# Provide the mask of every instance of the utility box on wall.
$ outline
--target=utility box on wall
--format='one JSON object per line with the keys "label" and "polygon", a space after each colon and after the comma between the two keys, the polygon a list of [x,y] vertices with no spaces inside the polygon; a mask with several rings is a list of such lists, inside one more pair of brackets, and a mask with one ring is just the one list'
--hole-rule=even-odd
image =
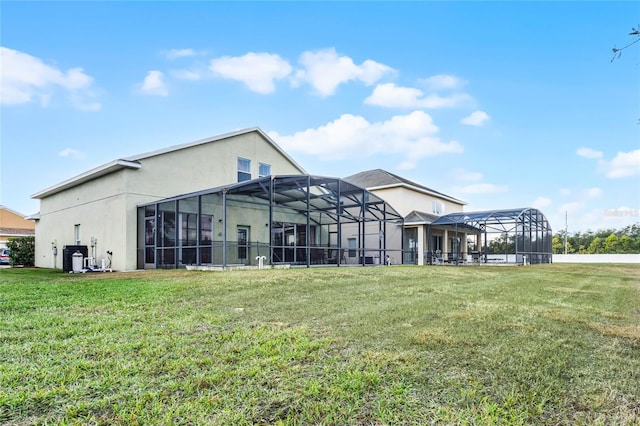
{"label": "utility box on wall", "polygon": [[63,247],[63,272],[73,272],[73,253],[79,252],[83,255],[83,259],[84,258],[88,257],[88,247],[85,245],[68,245]]}

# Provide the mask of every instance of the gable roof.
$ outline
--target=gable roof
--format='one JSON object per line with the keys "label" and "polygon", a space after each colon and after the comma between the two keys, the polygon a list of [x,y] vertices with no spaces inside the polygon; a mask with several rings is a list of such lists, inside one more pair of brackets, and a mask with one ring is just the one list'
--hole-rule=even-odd
{"label": "gable roof", "polygon": [[253,127],[208,138],[201,139],[193,142],[171,146],[166,148],[124,158],[115,160],[102,165],[50,187],[32,195],[31,198],[37,199],[41,199],[97,178],[126,168],[133,169],[140,169],[142,166],[139,161],[152,157],[165,154],[184,149],[215,142],[237,136],[254,132],[260,135],[298,169],[301,173],[306,174],[305,170],[294,160],[263,131],[258,127]]}
{"label": "gable roof", "polygon": [[0,205],[0,210],[2,210],[13,214],[22,218],[26,217],[22,214],[3,205]]}
{"label": "gable roof", "polygon": [[410,224],[430,224],[439,218],[440,216],[414,210],[409,213],[404,219],[405,221],[405,225]]}
{"label": "gable roof", "polygon": [[463,201],[407,179],[382,169],[374,169],[355,174],[343,179],[353,184],[360,186],[369,190],[383,189],[397,187],[404,187],[416,191],[439,197],[465,206],[467,203]]}

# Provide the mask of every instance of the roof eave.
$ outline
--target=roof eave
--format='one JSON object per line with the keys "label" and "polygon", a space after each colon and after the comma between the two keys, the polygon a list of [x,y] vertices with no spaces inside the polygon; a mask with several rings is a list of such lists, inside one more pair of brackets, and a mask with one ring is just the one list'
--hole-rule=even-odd
{"label": "roof eave", "polygon": [[124,169],[139,169],[143,166],[139,162],[130,160],[118,159],[93,169],[62,182],[56,185],[36,193],[30,197],[34,199],[42,199],[81,184],[92,180],[115,172]]}

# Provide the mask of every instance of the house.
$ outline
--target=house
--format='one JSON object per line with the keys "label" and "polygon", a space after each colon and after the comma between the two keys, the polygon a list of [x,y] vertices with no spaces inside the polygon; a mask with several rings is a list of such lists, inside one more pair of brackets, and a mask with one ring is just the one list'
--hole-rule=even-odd
{"label": "house", "polygon": [[90,248],[90,254],[98,263],[107,251],[112,252],[111,267],[120,270],[132,270],[139,267],[139,258],[144,256],[144,248],[139,248],[138,215],[138,206],[182,194],[275,174],[304,174],[305,170],[298,164],[259,128],[251,128],[135,156],[115,160],[36,193],[31,197],[40,200],[40,210],[36,218],[36,266],[61,268],[59,254],[65,246],[85,245]]}
{"label": "house", "polygon": [[466,203],[458,199],[387,171],[379,169],[374,169],[352,175],[343,179],[349,182],[364,188],[388,202],[404,217],[404,254],[403,263],[422,265],[430,261],[430,254],[441,256],[443,260],[453,260],[462,257],[467,251],[467,237],[478,238],[478,232],[466,229],[458,232],[450,227],[430,227],[433,222],[445,214],[462,212]]}
{"label": "house", "polygon": [[0,248],[5,248],[7,240],[13,237],[30,236],[35,235],[35,227],[34,222],[26,219],[25,216],[4,206],[0,205]]}
{"label": "house", "polygon": [[359,173],[344,179],[310,175],[259,128],[251,128],[143,154],[115,160],[36,193],[31,197],[40,200],[40,212],[34,216],[36,237],[35,266],[70,270],[72,254],[79,250],[83,255],[83,265],[90,269],[106,267],[117,270],[169,268],[221,268],[262,264],[311,267],[315,265],[424,264],[463,260],[468,251],[467,239],[474,236],[478,248],[480,235],[484,234],[486,250],[487,233],[496,217],[502,217],[498,232],[508,231],[503,225],[508,221],[520,233],[515,241],[516,249],[546,247],[550,233],[546,220],[539,211],[515,210],[506,216],[465,214],[463,201],[386,171],[377,169]]}

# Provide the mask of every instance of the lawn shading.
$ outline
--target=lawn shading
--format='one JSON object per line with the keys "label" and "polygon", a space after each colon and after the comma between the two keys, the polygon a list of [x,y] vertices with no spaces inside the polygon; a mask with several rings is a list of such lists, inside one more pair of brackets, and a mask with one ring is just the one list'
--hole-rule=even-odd
{"label": "lawn shading", "polygon": [[640,424],[640,268],[635,265],[581,265],[559,264],[522,267],[385,267],[234,271],[222,272],[166,271],[72,275],[44,269],[2,269],[0,278],[0,424],[288,424]]}

